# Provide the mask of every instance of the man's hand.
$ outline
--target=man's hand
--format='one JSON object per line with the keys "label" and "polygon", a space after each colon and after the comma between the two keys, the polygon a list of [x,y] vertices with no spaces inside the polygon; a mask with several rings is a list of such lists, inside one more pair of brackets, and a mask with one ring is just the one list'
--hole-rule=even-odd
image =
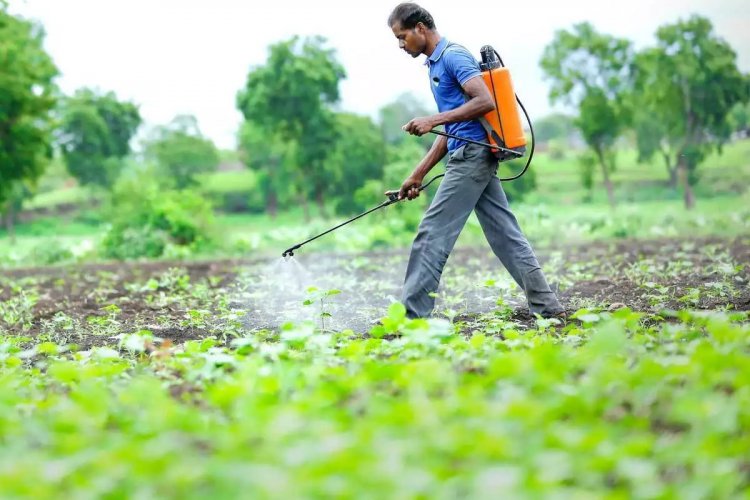
{"label": "man's hand", "polygon": [[412,135],[421,136],[431,131],[436,125],[431,117],[418,117],[411,120],[401,128],[405,131]]}
{"label": "man's hand", "polygon": [[399,191],[399,200],[406,198],[412,200],[418,197],[420,193],[419,188],[421,185],[423,178],[412,175],[403,182],[401,187]]}

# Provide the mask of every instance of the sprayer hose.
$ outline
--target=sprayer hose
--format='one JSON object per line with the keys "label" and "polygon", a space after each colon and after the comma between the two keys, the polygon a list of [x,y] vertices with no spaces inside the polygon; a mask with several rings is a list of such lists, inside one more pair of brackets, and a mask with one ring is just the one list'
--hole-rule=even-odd
{"label": "sprayer hose", "polygon": [[[514,95],[525,116],[530,129],[531,143],[530,153],[525,166],[520,173],[512,177],[504,178],[500,178],[501,181],[509,181],[517,179],[524,175],[528,169],[532,160],[535,148],[535,137],[532,123],[524,105],[519,98],[517,94]],[[493,51],[499,60],[502,67],[505,66],[501,57],[497,51],[493,47]],[[497,100],[494,94],[496,107],[497,109]]]}

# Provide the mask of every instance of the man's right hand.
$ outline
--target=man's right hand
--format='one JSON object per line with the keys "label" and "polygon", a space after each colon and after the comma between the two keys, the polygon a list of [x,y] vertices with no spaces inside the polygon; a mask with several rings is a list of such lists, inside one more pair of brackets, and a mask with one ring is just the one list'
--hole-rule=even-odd
{"label": "man's right hand", "polygon": [[419,189],[421,186],[423,178],[412,175],[403,182],[401,187],[399,191],[399,199],[408,198],[410,201],[418,197],[420,193]]}

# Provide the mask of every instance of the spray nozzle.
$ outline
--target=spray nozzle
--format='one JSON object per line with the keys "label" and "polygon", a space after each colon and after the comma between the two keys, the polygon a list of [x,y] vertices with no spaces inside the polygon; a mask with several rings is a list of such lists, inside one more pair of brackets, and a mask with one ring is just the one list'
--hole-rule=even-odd
{"label": "spray nozzle", "polygon": [[301,246],[297,245],[286,250],[282,253],[282,257],[286,259],[290,258],[294,256],[294,250],[295,250]]}

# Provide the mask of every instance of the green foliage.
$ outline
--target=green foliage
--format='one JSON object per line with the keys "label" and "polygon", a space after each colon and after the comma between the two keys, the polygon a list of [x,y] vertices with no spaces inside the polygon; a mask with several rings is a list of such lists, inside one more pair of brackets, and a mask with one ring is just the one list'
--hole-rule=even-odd
{"label": "green foliage", "polygon": [[129,259],[142,257],[157,258],[169,253],[177,255],[197,249],[208,242],[213,216],[210,204],[200,195],[190,190],[170,191],[146,181],[142,177],[137,180],[121,180],[115,188],[109,210],[111,226],[102,240],[102,253],[107,257],[119,259]]}
{"label": "green foliage", "polygon": [[0,78],[0,208],[4,205],[12,190],[17,190],[16,184],[23,181],[30,185],[40,176],[51,155],[51,121],[50,113],[56,102],[56,89],[53,80],[59,72],[43,46],[44,33],[41,26],[8,13],[6,2],[0,2]]}
{"label": "green foliage", "polygon": [[[325,332],[305,325],[290,325],[277,334],[261,331],[241,336],[225,347],[212,338],[172,345],[147,331],[120,333],[112,344],[77,353],[51,341],[19,342],[16,337],[0,336],[0,428],[4,429],[0,481],[7,496],[49,498],[63,491],[69,496],[261,498],[353,497],[422,497],[518,498],[535,497],[741,497],[748,487],[746,473],[750,406],[747,352],[750,329],[740,316],[680,312],[667,323],[624,309],[613,313],[582,309],[563,336],[540,327],[523,330],[509,324],[500,336],[487,324],[468,336],[459,335],[447,321],[408,320],[396,305],[370,337]],[[122,331],[116,309],[109,308],[96,318],[104,331]],[[59,332],[71,322],[62,316],[56,324]]]}
{"label": "green foliage", "polygon": [[581,23],[574,26],[572,31],[558,31],[553,41],[546,47],[540,64],[546,75],[552,82],[550,97],[553,102],[561,100],[578,108],[579,115],[575,122],[587,144],[598,160],[609,195],[611,205],[615,203],[610,177],[614,165],[606,161],[616,140],[631,119],[626,97],[630,87],[630,67],[633,56],[631,42],[597,32],[589,23]]}
{"label": "green foliage", "polygon": [[744,133],[748,136],[750,136],[750,102],[745,103],[737,103],[731,110],[729,118],[732,131],[739,133]]}
{"label": "green foliage", "polygon": [[198,179],[199,191],[210,199],[215,208],[224,212],[249,212],[262,213],[265,209],[263,197],[258,185],[258,177],[255,172],[247,170],[239,171],[224,171],[201,175]]}
{"label": "green foliage", "polygon": [[[360,207],[370,207],[385,201],[384,191],[398,189],[403,181],[412,171],[415,164],[425,154],[418,140],[406,140],[395,146],[386,147],[386,163],[383,169],[382,179],[378,180],[373,179],[369,180],[353,193],[353,201]],[[388,210],[392,217],[397,217],[404,221],[408,230],[415,230],[421,217],[420,211],[425,209],[428,196],[424,192],[420,197],[413,201],[400,203],[390,206]],[[428,177],[440,173],[439,164]],[[435,190],[439,184],[438,180],[430,189]]]}
{"label": "green foliage", "polygon": [[404,132],[401,127],[416,117],[428,116],[434,113],[427,106],[414,95],[410,93],[405,93],[397,97],[395,101],[382,107],[379,112],[379,119],[382,136],[388,145],[397,146],[407,140],[413,140],[419,143],[425,150],[429,149],[435,139],[434,135],[429,134],[419,137],[409,135]]}
{"label": "green foliage", "polygon": [[261,195],[260,203],[251,203],[251,208],[264,208],[272,218],[276,216],[279,204],[285,204],[292,198],[298,185],[303,182],[303,172],[297,168],[296,161],[298,157],[296,143],[287,141],[280,133],[268,131],[254,122],[247,121],[242,124],[239,134],[239,146],[243,162],[256,176],[257,182],[256,189],[251,196],[254,201]]}
{"label": "green foliage", "polygon": [[302,39],[294,37],[270,47],[266,64],[252,69],[248,75],[245,86],[237,95],[237,106],[247,122],[260,129],[263,136],[294,145],[294,167],[297,171],[295,187],[298,192],[310,198],[314,195],[321,202],[327,188],[327,175],[323,167],[327,156],[338,138],[334,114],[331,108],[339,99],[339,81],[345,77],[345,70],[336,59],[335,52],[325,47],[326,39],[319,37]]}
{"label": "green foliage", "polygon": [[137,107],[132,103],[119,101],[113,92],[102,94],[89,89],[79,89],[75,94],[64,101],[61,113],[61,122],[58,141],[68,170],[81,184],[110,188],[117,179],[123,167],[125,158],[130,152],[130,142],[141,123],[141,118]]}
{"label": "green foliage", "polygon": [[561,113],[554,113],[534,121],[533,124],[536,140],[541,143],[546,143],[553,140],[568,140],[575,132],[575,118],[571,116]]}
{"label": "green foliage", "polygon": [[580,173],[581,179],[581,183],[585,190],[588,192],[586,197],[583,201],[587,202],[591,200],[591,191],[593,190],[595,169],[596,165],[596,158],[587,152],[582,154],[579,158]]}
{"label": "green foliage", "polygon": [[32,258],[35,263],[39,265],[50,265],[73,260],[74,256],[70,249],[66,246],[57,242],[51,242],[35,246],[32,251]]}
{"label": "green foliage", "polygon": [[[516,203],[521,201],[530,193],[536,189],[537,183],[537,173],[533,167],[533,159],[532,164],[522,176],[514,180],[502,182],[502,187],[509,201]],[[526,158],[500,163],[498,173],[499,177],[509,177],[517,175],[521,172],[526,163]]]}
{"label": "green foliage", "polygon": [[336,212],[340,214],[349,214],[366,208],[357,202],[354,193],[369,180],[381,179],[383,175],[383,168],[386,158],[386,148],[379,129],[369,118],[347,113],[340,113],[336,115],[338,140],[325,161],[325,169],[328,173],[328,192],[337,199]]}
{"label": "green foliage", "polygon": [[196,181],[195,177],[200,174],[215,171],[219,163],[219,153],[211,140],[203,137],[198,127],[196,118],[192,116],[181,115],[174,118],[169,125],[157,128],[154,132],[153,137],[146,145],[146,152],[158,165],[160,174],[167,179],[167,183],[181,189],[194,185]]}
{"label": "green foliage", "polygon": [[[636,91],[634,98],[636,104],[641,110],[641,126],[637,127],[640,156],[647,158],[659,150],[665,158],[670,169],[679,164],[684,171],[687,182],[692,186],[698,181],[697,168],[711,151],[719,149],[732,132],[730,113],[740,103],[750,101],[750,78],[738,71],[736,54],[729,44],[714,33],[712,24],[708,19],[697,16],[658,28],[656,46],[639,53],[635,61]],[[688,188],[686,184],[686,204],[690,207]]]}
{"label": "green foliage", "polygon": [[334,296],[338,295],[342,292],[337,289],[322,290],[313,286],[306,289],[307,297],[303,302],[303,306],[317,306],[318,311],[317,315],[321,322],[321,330],[326,331],[325,324],[326,319],[332,317],[330,310],[330,299]]}

